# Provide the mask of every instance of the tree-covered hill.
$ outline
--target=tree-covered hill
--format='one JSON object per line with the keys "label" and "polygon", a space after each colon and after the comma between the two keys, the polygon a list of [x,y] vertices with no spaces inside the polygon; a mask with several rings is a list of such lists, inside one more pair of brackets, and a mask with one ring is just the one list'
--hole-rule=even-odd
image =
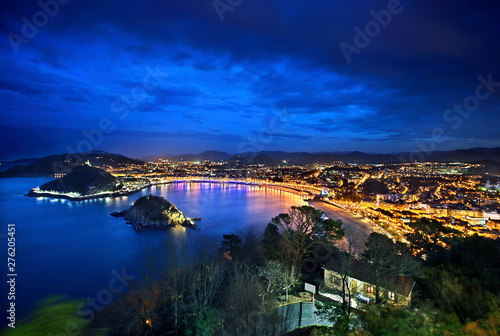
{"label": "tree-covered hill", "polygon": [[68,174],[61,178],[52,181],[45,184],[40,187],[40,190],[51,191],[55,191],[63,193],[68,193],[73,192],[81,194],[83,196],[88,195],[92,195],[108,191],[112,192],[121,189],[115,177],[109,173],[101,169],[85,165],[76,167]]}
{"label": "tree-covered hill", "polygon": [[132,165],[142,165],[144,162],[126,157],[122,155],[98,151],[83,153],[72,153],[48,156],[44,158],[37,159],[28,164],[14,166],[0,173],[0,177],[20,177],[43,176],[49,176],[62,173],[66,174],[75,168],[87,163],[95,167],[108,168],[115,168]]}
{"label": "tree-covered hill", "polygon": [[187,227],[195,228],[195,226],[191,219],[187,218],[176,206],[164,198],[162,197],[151,195],[140,197],[128,210],[111,214],[116,217],[124,217],[134,228],[138,233],[143,228],[169,228],[179,225]]}

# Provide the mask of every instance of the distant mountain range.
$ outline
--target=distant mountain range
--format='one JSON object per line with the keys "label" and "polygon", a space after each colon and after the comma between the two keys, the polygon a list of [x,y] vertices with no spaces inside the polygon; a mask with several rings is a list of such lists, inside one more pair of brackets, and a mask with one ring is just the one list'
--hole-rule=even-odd
{"label": "distant mountain range", "polygon": [[[198,154],[166,155],[160,157],[176,161],[184,160],[189,161],[225,161],[236,164],[257,164],[276,165],[280,164],[295,165],[300,165],[318,163],[330,163],[336,161],[341,161],[347,163],[394,163],[407,162],[411,156],[407,153],[381,154],[373,154],[356,151],[352,152],[325,152],[317,153],[273,151],[249,152],[238,154],[233,154],[217,151],[206,151]],[[122,166],[133,164],[142,165],[143,161],[126,157],[122,155],[98,151],[94,151],[86,153],[75,153],[54,155],[38,159],[28,159],[6,162],[2,162],[2,167],[6,164],[11,167],[0,173],[0,177],[27,176],[48,176],[57,173],[66,173],[76,166],[80,166],[88,162],[93,166],[116,168]],[[494,148],[476,148],[447,151],[438,151],[431,154],[423,153],[424,161],[482,163],[493,171],[500,171],[500,147]],[[159,157],[146,157],[144,161],[154,160]],[[420,158],[414,154],[414,158]]]}
{"label": "distant mountain range", "polygon": [[7,161],[0,161],[0,172],[4,171],[15,166],[20,165],[25,165],[31,163],[40,159],[41,158],[31,158],[27,159],[23,159]]}
{"label": "distant mountain range", "polygon": [[[238,154],[230,154],[225,152],[213,151],[207,151],[197,154],[169,155],[162,156],[162,158],[178,161],[182,160],[189,161],[201,161],[205,160],[216,161],[232,161],[237,160],[255,163],[271,164],[277,164],[285,161],[291,164],[327,163],[335,161],[340,161],[348,163],[394,163],[410,161],[410,158],[415,159],[420,159],[420,155],[407,153],[381,154],[373,154],[356,151],[352,152],[326,152],[318,153],[296,152],[271,151],[253,152],[249,152]],[[500,147],[494,148],[475,148],[459,150],[443,151],[438,151],[431,153],[422,153],[421,155],[425,161],[450,162],[460,161],[463,162],[472,162],[491,161],[500,164]]]}

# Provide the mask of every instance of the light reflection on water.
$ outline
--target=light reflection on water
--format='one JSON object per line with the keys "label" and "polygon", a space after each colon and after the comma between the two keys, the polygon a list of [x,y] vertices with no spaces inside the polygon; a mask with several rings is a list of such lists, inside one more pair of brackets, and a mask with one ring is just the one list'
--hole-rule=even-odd
{"label": "light reflection on water", "polygon": [[[152,186],[132,195],[114,198],[96,199],[75,202],[62,199],[32,198],[21,196],[34,186],[41,185],[51,179],[35,178],[0,178],[0,220],[4,234],[8,223],[16,223],[16,257],[18,277],[17,290],[18,317],[26,316],[35,301],[54,294],[66,294],[79,298],[93,296],[108,283],[113,269],[120,270],[124,267],[131,272],[139,272],[148,250],[160,248],[168,238],[184,238],[191,242],[202,240],[205,235],[220,240],[222,234],[251,228],[262,232],[270,219],[282,212],[286,212],[291,206],[305,204],[302,196],[281,190],[251,185],[202,183],[180,183]],[[125,225],[122,219],[111,217],[109,213],[126,209],[140,197],[151,193],[167,198],[189,217],[201,217],[202,221],[196,222],[200,230],[193,230],[181,228],[173,230],[136,233],[130,226]],[[1,271],[6,275],[4,262]]]}

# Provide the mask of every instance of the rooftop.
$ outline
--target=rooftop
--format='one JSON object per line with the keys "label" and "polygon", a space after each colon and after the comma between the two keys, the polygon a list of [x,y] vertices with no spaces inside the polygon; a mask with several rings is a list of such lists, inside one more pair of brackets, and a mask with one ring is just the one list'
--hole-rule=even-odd
{"label": "rooftop", "polygon": [[[390,291],[406,296],[410,294],[415,281],[411,276],[398,275],[388,274],[390,273],[387,269],[387,276],[384,276],[380,283],[381,287]],[[358,260],[353,258],[350,267],[348,275],[352,278],[368,283],[372,284],[374,281],[371,270],[373,266],[369,263]],[[330,270],[338,273],[342,273],[342,262],[339,260],[335,260],[324,265],[324,269]]]}

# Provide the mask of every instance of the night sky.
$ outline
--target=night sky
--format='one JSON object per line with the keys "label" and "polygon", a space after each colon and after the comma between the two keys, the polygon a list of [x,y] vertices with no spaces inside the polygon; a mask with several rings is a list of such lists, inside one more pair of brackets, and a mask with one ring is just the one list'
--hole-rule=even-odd
{"label": "night sky", "polygon": [[45,9],[34,0],[6,0],[1,3],[0,86],[1,117],[0,122],[1,160],[36,157],[73,151],[103,150],[138,157],[167,154],[196,153],[212,149],[235,153],[258,150],[310,151],[359,151],[385,153],[414,150],[427,145],[439,150],[500,146],[500,1],[386,1],[282,0],[144,0],[140,1],[90,0],[49,0]]}

